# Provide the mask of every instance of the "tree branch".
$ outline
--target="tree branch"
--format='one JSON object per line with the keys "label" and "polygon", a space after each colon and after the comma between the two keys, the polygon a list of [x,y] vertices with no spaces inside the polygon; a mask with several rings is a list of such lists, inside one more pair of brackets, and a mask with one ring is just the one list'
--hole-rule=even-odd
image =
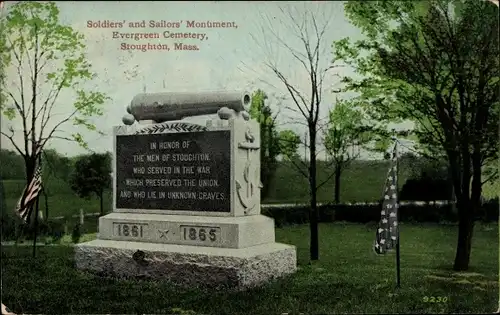
{"label": "tree branch", "polygon": [[44,147],[47,142],[47,141],[51,139],[54,133],[57,129],[58,127],[67,122],[77,113],[77,110],[74,110],[72,114],[71,114],[66,118],[62,120],[58,123],[55,126],[49,133],[48,135],[42,143],[41,146]]}
{"label": "tree branch", "polygon": [[11,143],[15,148],[16,150],[23,158],[27,156],[27,153],[23,152],[15,142],[13,139],[14,132],[12,132],[12,135],[8,136],[5,132],[1,131],[0,130],[0,134],[4,135],[7,139],[9,139]]}

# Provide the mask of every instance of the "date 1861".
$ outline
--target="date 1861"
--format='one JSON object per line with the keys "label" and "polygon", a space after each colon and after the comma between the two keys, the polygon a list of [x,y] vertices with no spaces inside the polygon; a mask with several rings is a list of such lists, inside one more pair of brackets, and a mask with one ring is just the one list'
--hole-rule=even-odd
{"label": "date 1861", "polygon": [[220,236],[220,228],[216,227],[191,226],[190,226],[180,226],[181,231],[182,239],[187,241],[210,242],[215,242],[219,240]]}
{"label": "date 1861", "polygon": [[139,238],[143,238],[144,232],[144,226],[147,226],[147,224],[138,224],[132,223],[134,224],[124,223],[114,223],[114,232],[119,236],[126,237]]}

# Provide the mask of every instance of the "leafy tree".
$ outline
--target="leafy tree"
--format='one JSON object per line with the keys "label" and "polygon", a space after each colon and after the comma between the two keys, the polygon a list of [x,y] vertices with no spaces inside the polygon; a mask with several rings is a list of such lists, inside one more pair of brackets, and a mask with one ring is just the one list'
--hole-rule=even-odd
{"label": "leafy tree", "polygon": [[271,108],[265,104],[268,97],[262,90],[256,90],[252,96],[252,101],[249,112],[251,117],[259,122],[260,126],[261,142],[261,148],[260,152],[261,158],[261,180],[263,184],[262,199],[267,197],[278,165],[277,158],[280,155],[287,157],[296,157],[298,146],[300,142],[300,138],[291,130],[283,130],[278,133],[276,126],[276,121],[277,115],[273,115]]}
{"label": "leafy tree", "polygon": [[276,132],[275,117],[272,113],[271,108],[264,103],[268,98],[266,94],[261,90],[258,90],[253,93],[250,109],[250,116],[259,122],[260,126],[261,144],[260,156],[261,160],[261,173],[260,175],[263,186],[261,198],[265,198],[269,195],[270,184],[277,168],[277,161],[276,159],[279,154],[278,137],[277,130]]}
{"label": "leafy tree", "polygon": [[281,130],[279,133],[279,143],[280,153],[285,160],[296,160],[299,158],[298,149],[301,142],[300,136],[291,130],[287,129],[288,130]]}
{"label": "leafy tree", "polygon": [[102,154],[93,153],[93,154],[80,156],[76,161],[74,170],[70,178],[70,185],[73,191],[83,198],[89,198],[94,195],[100,199],[100,211],[101,215],[104,215],[103,204],[103,194],[105,190],[110,188],[111,184],[111,155],[108,153]]}
{"label": "leafy tree", "polygon": [[[264,52],[263,63],[272,76],[278,81],[288,97],[286,109],[294,113],[297,119],[296,123],[305,125],[308,131],[309,157],[301,167],[297,165],[297,170],[308,179],[309,184],[310,206],[309,220],[310,224],[310,257],[312,261],[319,259],[319,237],[318,230],[319,210],[317,206],[317,190],[330,179],[318,184],[317,175],[318,135],[320,131],[320,107],[323,102],[324,82],[331,69],[337,67],[328,65],[330,58],[325,48],[325,34],[329,27],[329,23],[332,19],[332,11],[325,10],[325,6],[316,6],[317,12],[311,11],[311,6],[305,5],[300,9],[295,5],[279,6],[281,14],[273,15],[263,13],[264,22],[261,26],[262,34],[254,37],[257,46]],[[299,70],[295,73],[290,73],[290,63],[279,63],[284,55],[290,56],[298,66]],[[285,36],[276,29],[278,24],[291,34]],[[305,79],[307,82],[306,87],[302,88]],[[271,86],[276,87],[277,85],[267,82]]]}
{"label": "leafy tree", "polygon": [[[5,38],[0,39],[0,59],[4,65],[8,65],[9,81],[2,90],[8,98],[0,105],[0,110],[4,116],[13,121],[8,132],[1,131],[2,135],[8,139],[23,158],[26,172],[26,181],[30,181],[33,175],[36,162],[36,147],[43,149],[51,139],[62,139],[76,142],[85,147],[87,146],[81,134],[76,133],[67,138],[60,129],[65,124],[69,123],[92,130],[97,130],[88,118],[102,114],[102,106],[107,99],[104,94],[93,89],[90,91],[83,88],[82,84],[95,78],[90,64],[85,57],[85,49],[84,36],[71,28],[62,24],[59,19],[59,9],[54,2],[34,2],[20,2],[10,6],[6,19],[1,21],[1,28]],[[60,94],[73,92],[73,108],[65,113],[57,106]],[[14,135],[18,132],[22,134],[22,144],[16,143]]]}
{"label": "leafy tree", "polygon": [[[54,149],[45,149],[42,155],[43,177],[44,183],[50,182],[50,176],[59,179],[69,183],[69,175],[71,174],[73,166],[69,158],[61,155]],[[47,185],[43,185],[41,192],[44,197],[45,205],[45,214],[46,220],[48,220],[49,214],[49,198],[51,195],[50,189]]]}
{"label": "leafy tree", "polygon": [[57,178],[67,182],[72,171],[73,165],[71,159],[59,153],[53,149],[46,149],[43,153],[43,157],[44,177],[51,175]]}
{"label": "leafy tree", "polygon": [[448,162],[457,201],[457,208],[459,219],[458,238],[454,269],[458,271],[468,269],[470,256],[475,215],[480,207],[482,186],[489,178],[483,178],[482,167],[498,157],[499,103],[499,75],[498,8],[489,2],[479,1],[468,1],[434,0],[430,1],[372,1],[368,2],[350,1],[345,5],[345,12],[349,20],[363,32],[366,39],[351,44],[347,38],[334,44],[336,57],[353,67],[364,77],[360,80],[345,78],[348,88],[361,94],[360,98],[369,104],[365,109],[373,119],[385,124],[403,119],[415,122],[417,135],[423,152],[445,156]]}
{"label": "leafy tree", "polygon": [[341,101],[337,100],[336,104],[329,114],[329,128],[325,131],[324,143],[327,153],[331,158],[334,164],[335,179],[334,194],[334,199],[335,203],[340,203],[340,183],[342,172],[351,162],[359,157],[360,153],[360,148],[364,147],[372,142],[373,138],[369,128],[366,125],[366,120],[361,111],[355,107],[354,103],[349,101]]}

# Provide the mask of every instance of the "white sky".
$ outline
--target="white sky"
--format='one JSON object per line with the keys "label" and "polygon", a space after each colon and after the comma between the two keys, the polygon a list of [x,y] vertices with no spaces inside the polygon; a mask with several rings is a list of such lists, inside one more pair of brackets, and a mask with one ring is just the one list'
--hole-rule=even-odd
{"label": "white sky", "polygon": [[[264,39],[269,39],[282,71],[294,79],[300,89],[306,93],[310,88],[300,64],[293,59],[292,55],[283,50],[278,51],[271,37],[264,37],[259,27],[266,23],[263,14],[268,17],[271,26],[287,43],[300,50],[304,50],[283,25],[278,5],[283,6],[284,2],[159,2],[137,1],[129,2],[111,1],[79,2],[66,1],[57,3],[60,9],[60,19],[63,24],[70,25],[85,36],[88,58],[98,79],[88,83],[89,89],[96,89],[107,94],[112,99],[105,104],[103,116],[95,119],[96,127],[108,135],[104,136],[83,129],[79,130],[94,151],[112,151],[111,131],[113,126],[122,124],[121,120],[127,106],[135,95],[143,92],[144,86],[147,92],[169,92],[219,90],[244,90],[251,92],[261,87],[267,94],[279,96],[285,94],[283,87],[263,65],[266,55],[253,38],[262,44]],[[156,20],[176,21],[180,20],[213,21],[234,21],[238,27],[230,29],[188,29],[196,33],[206,33],[207,39],[203,41],[195,39],[176,40],[172,39],[143,39],[139,41],[112,39],[112,31],[127,32],[163,32],[163,29],[134,29],[126,26],[120,29],[87,28],[87,22],[105,20],[130,22]],[[328,66],[332,59],[331,46],[333,41],[348,36],[354,39],[360,38],[360,32],[344,18],[343,2],[327,2],[289,2],[299,17],[304,11],[330,12],[329,25],[322,44],[326,52],[323,58],[323,66]],[[200,51],[125,51],[119,49],[122,42],[135,43],[162,43],[171,45],[175,42],[199,45]],[[48,146],[70,156],[86,152],[76,144],[61,140],[52,140]],[[290,123],[290,117],[295,118],[294,113],[280,108],[280,128],[291,128],[302,136],[306,132],[302,124]],[[335,78],[331,77],[326,81],[321,113],[325,116],[336,98],[331,92]],[[62,93],[56,104],[58,113],[64,114],[71,111],[74,99],[72,93]],[[2,116],[2,132],[11,124],[17,125],[19,121],[9,122]],[[7,80],[17,78],[16,69],[8,68]],[[61,129],[69,134],[77,130],[70,123]],[[12,145],[2,137],[2,148],[13,149]],[[271,96],[271,103],[277,111],[276,100]],[[344,69],[338,75],[353,74]],[[208,117],[200,117],[194,121],[202,121]],[[184,23],[180,31],[187,30]]]}

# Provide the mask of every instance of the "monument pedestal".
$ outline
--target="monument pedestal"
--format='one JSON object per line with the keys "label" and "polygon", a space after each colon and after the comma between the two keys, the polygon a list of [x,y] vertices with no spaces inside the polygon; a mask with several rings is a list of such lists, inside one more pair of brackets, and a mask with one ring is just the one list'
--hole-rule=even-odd
{"label": "monument pedestal", "polygon": [[269,280],[296,272],[296,250],[294,246],[275,243],[274,220],[262,215],[257,215],[242,217],[216,217],[130,213],[112,213],[99,218],[99,234],[97,240],[76,245],[75,250],[76,268],[101,275],[123,278],[137,277],[141,278],[164,279],[185,287],[225,287],[241,289],[257,286]]}
{"label": "monument pedestal", "polygon": [[[277,243],[263,244],[245,248],[221,248],[123,241],[103,240],[96,240],[77,245],[75,256],[77,269],[90,271],[102,276],[109,276],[121,278],[141,278],[164,279],[185,287],[202,287],[244,289],[254,287],[276,278],[296,272],[296,251],[294,246]],[[140,253],[143,259],[133,259],[135,253]]]}

